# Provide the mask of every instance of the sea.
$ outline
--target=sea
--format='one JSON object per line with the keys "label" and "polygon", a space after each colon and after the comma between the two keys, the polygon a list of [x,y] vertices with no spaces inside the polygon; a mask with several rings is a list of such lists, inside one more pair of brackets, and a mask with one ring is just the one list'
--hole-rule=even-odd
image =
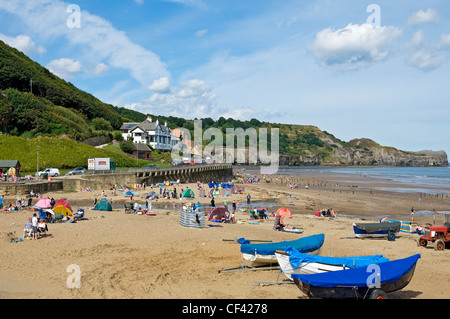
{"label": "sea", "polygon": [[324,167],[283,167],[278,169],[278,174],[312,176],[316,176],[326,172],[333,173],[333,175],[339,177],[338,181],[345,182],[350,181],[354,178],[358,178],[359,183],[364,183],[364,179],[359,178],[366,177],[370,178],[370,183],[385,185],[387,180],[395,183],[395,187],[376,186],[370,188],[393,191],[406,192],[414,192],[434,194],[450,194],[450,166],[440,167]]}

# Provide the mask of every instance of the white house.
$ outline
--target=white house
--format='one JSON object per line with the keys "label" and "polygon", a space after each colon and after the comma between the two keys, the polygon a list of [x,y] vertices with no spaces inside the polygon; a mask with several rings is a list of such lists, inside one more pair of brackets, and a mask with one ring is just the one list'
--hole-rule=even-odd
{"label": "white house", "polygon": [[157,119],[155,123],[150,116],[146,120],[141,123],[124,123],[120,129],[121,132],[124,139],[132,141],[134,143],[144,143],[150,145],[154,149],[162,151],[172,151],[173,142],[173,136],[167,124],[161,125]]}

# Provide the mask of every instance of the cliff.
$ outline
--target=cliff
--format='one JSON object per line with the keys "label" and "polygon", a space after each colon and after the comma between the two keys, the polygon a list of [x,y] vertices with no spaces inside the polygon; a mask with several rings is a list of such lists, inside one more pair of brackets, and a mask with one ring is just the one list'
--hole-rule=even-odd
{"label": "cliff", "polygon": [[[431,151],[427,150],[415,152],[402,151],[392,147],[382,146],[375,142],[369,139],[354,139],[348,143],[348,147],[335,143],[331,144],[333,148],[332,155],[323,160],[318,154],[312,154],[308,156],[293,155],[285,156],[280,156],[280,165],[300,166],[305,165],[342,165],[395,166],[448,166],[448,158],[445,151]],[[325,143],[330,143],[330,138],[326,141],[323,139]]]}

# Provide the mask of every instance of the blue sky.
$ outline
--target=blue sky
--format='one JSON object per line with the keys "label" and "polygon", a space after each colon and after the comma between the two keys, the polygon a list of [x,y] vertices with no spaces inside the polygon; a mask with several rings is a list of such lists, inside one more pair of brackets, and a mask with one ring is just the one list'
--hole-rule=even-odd
{"label": "blue sky", "polygon": [[61,77],[105,102],[147,113],[194,118],[211,117],[215,119],[221,116],[244,120],[253,118],[276,123],[315,125],[343,140],[365,137],[370,138],[381,144],[412,151],[427,149],[450,151],[450,92],[448,88],[450,47],[450,3],[444,0],[347,1],[305,0],[130,0],[114,1],[84,0],[69,2],[58,0],[0,0],[0,39],[24,52],[31,58]]}

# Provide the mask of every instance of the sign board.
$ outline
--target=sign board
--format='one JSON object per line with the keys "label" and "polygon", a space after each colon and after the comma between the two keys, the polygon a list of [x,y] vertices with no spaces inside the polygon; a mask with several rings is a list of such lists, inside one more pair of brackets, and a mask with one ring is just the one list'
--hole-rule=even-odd
{"label": "sign board", "polygon": [[94,170],[95,168],[95,159],[88,159],[88,170]]}
{"label": "sign board", "polygon": [[88,159],[88,169],[99,170],[110,170],[110,158],[96,158],[92,159]]}

